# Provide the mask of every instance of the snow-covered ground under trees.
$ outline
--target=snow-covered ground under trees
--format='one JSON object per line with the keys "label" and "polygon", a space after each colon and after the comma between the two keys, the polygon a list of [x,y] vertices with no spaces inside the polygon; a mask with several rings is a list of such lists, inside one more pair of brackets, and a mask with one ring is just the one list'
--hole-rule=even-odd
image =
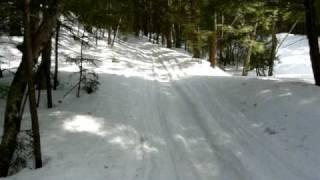
{"label": "snow-covered ground under trees", "polygon": [[[87,96],[83,91],[81,98],[77,99],[74,92],[63,99],[63,95],[75,84],[77,67],[61,62],[61,85],[54,95],[55,106],[52,110],[45,109],[45,95],[39,112],[44,168],[37,170],[25,169],[12,177],[4,178],[6,180],[125,180],[291,180],[320,180],[320,130],[320,89],[311,84],[297,80],[276,79],[271,80],[252,78],[233,77],[218,69],[211,69],[205,60],[192,59],[189,55],[177,50],[170,50],[150,43],[143,39],[130,38],[128,42],[119,43],[111,50],[104,41],[99,41],[99,45],[91,48],[85,52],[101,61],[100,66],[94,70],[99,73],[101,85],[97,93]],[[65,36],[61,42],[61,58],[79,52],[80,46]],[[0,52],[4,59],[19,59],[19,53],[11,46],[1,44]],[[5,102],[0,99],[0,133],[1,135]],[[21,129],[30,129],[28,110]],[[292,51],[293,58],[299,59],[300,48]],[[7,74],[6,78],[0,80],[0,83],[9,82],[11,78]],[[289,65],[278,66],[275,70],[285,70]],[[283,49],[279,53],[290,55],[292,53]],[[304,72],[295,72],[304,76]],[[290,57],[279,57],[283,60]]]}

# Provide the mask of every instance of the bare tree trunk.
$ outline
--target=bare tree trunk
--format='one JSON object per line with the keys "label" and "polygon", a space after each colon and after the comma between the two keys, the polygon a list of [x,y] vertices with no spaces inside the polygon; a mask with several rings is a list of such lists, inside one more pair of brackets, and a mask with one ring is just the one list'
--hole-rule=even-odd
{"label": "bare tree trunk", "polygon": [[112,28],[110,26],[108,29],[108,45],[111,45],[112,40],[111,36],[112,32]]}
{"label": "bare tree trunk", "polygon": [[52,93],[51,76],[51,57],[52,43],[51,39],[50,39],[46,47],[43,51],[42,56],[42,61],[44,61],[44,67],[46,83],[47,97],[47,106],[48,108],[52,108],[53,107],[52,98]]}
{"label": "bare tree trunk", "polygon": [[276,17],[275,15],[272,19],[272,37],[271,44],[272,42],[271,48],[271,52],[268,64],[269,68],[268,72],[268,76],[273,76],[274,62],[276,58],[276,52],[278,41],[276,35],[277,31],[276,30]]}
{"label": "bare tree trunk", "polygon": [[171,25],[168,25],[166,34],[166,38],[167,42],[166,40],[167,46],[167,48],[172,48],[172,38]]}
{"label": "bare tree trunk", "polygon": [[209,55],[209,60],[212,67],[215,67],[216,66],[216,62],[217,46],[217,16],[215,12],[214,17],[214,26],[213,24],[214,28],[212,34],[209,40],[210,45],[209,48],[210,46]]}
{"label": "bare tree trunk", "polygon": [[[251,58],[253,49],[253,46],[251,42],[250,43],[248,46],[248,48],[247,55],[244,61],[243,67],[243,71],[242,75],[244,76],[248,76],[248,73],[250,69]],[[256,23],[253,30],[252,35],[249,35],[249,39],[252,41],[254,41],[256,37],[256,33],[258,25],[258,23]]]}
{"label": "bare tree trunk", "polygon": [[58,56],[59,42],[59,38],[61,23],[58,19],[57,21],[56,29],[55,40],[55,65],[54,78],[53,89],[56,90],[57,90],[57,87],[59,83],[58,78],[58,71],[59,65],[58,58],[59,54]]}
{"label": "bare tree trunk", "polygon": [[199,35],[197,31],[194,31],[192,34],[192,46],[193,58],[200,58],[201,54],[200,41]]}
{"label": "bare tree trunk", "polygon": [[29,3],[30,5],[30,0],[25,0],[24,21],[24,49],[26,65],[26,75],[28,80],[27,81],[29,93],[29,107],[31,115],[32,126],[33,138],[33,144],[35,160],[35,164],[36,168],[41,168],[42,166],[41,147],[40,136],[39,123],[36,104],[36,99],[34,82],[33,73],[33,64],[34,64],[32,52],[32,44],[30,28],[30,10]]}
{"label": "bare tree trunk", "polygon": [[111,45],[111,47],[113,47],[115,42],[115,40],[120,28],[122,20],[121,16],[118,23],[118,24],[115,30],[113,39]]}
{"label": "bare tree trunk", "polygon": [[309,41],[310,51],[310,55],[315,81],[317,86],[320,86],[320,54],[319,49],[318,34],[317,20],[316,13],[315,4],[314,0],[304,0],[304,4],[306,12],[306,22],[307,34]]}
{"label": "bare tree trunk", "polygon": [[212,35],[209,38],[210,48],[209,55],[209,59],[211,66],[211,67],[215,67],[217,63],[216,61],[217,47],[217,34],[215,30],[213,33],[212,31]]}
{"label": "bare tree trunk", "polygon": [[[79,77],[79,81],[77,93],[77,97],[79,98],[80,96],[81,84],[82,80],[83,68],[83,49],[84,39],[81,40],[81,44],[80,59],[80,70],[79,75],[80,73]],[[81,37],[84,38],[84,37],[85,36]]]}
{"label": "bare tree trunk", "polygon": [[182,47],[182,43],[181,34],[182,34],[181,32],[181,28],[180,24],[176,24],[174,25],[175,29],[175,46],[176,48],[180,48]]}

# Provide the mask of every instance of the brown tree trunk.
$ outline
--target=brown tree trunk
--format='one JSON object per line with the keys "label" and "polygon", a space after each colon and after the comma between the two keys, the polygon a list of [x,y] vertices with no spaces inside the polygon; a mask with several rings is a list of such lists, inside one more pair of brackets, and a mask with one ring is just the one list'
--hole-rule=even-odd
{"label": "brown tree trunk", "polygon": [[36,99],[34,82],[33,73],[33,66],[34,64],[32,52],[32,44],[30,28],[30,0],[25,0],[24,21],[24,53],[26,58],[24,59],[26,62],[26,73],[29,95],[29,106],[31,117],[32,124],[33,140],[33,144],[35,160],[35,167],[37,168],[41,168],[42,166],[41,147],[40,136],[39,123],[37,110],[36,103]]}
{"label": "brown tree trunk", "polygon": [[210,45],[208,46],[210,47],[209,54],[209,61],[211,65],[211,67],[215,67],[217,63],[216,64],[217,59],[216,61],[217,49],[217,16],[215,12],[214,14],[214,18],[213,31],[211,36],[209,40]]}
{"label": "brown tree trunk", "polygon": [[213,32],[209,39],[210,44],[209,59],[211,66],[211,67],[215,67],[217,63],[216,62],[217,46],[217,35],[216,31],[214,32]]}
{"label": "brown tree trunk", "polygon": [[271,48],[271,52],[268,64],[269,68],[268,72],[268,76],[273,76],[274,62],[276,58],[276,51],[278,43],[278,41],[276,35],[277,31],[276,30],[276,17],[273,17],[272,22],[272,37],[271,44],[272,42]]}
{"label": "brown tree trunk", "polygon": [[310,55],[314,76],[316,85],[320,87],[320,58],[319,45],[318,36],[317,17],[314,0],[304,0],[304,4],[306,12],[306,24],[307,34],[309,41],[310,51]]}

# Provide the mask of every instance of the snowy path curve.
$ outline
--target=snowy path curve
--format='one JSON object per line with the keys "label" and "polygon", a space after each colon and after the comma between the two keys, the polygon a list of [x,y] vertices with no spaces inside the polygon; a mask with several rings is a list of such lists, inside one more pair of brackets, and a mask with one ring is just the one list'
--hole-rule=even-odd
{"label": "snowy path curve", "polygon": [[[259,104],[246,98],[252,94],[245,94],[246,88],[255,93],[252,97],[259,98],[260,93],[271,93],[270,86],[278,87],[277,82],[268,81],[265,85],[259,85],[258,80],[231,77],[225,76],[220,78],[218,71],[210,68],[207,63],[192,58],[185,53],[160,47],[142,40],[134,40],[125,43],[117,44],[113,50],[101,46],[92,53],[96,56],[101,55],[102,65],[97,70],[100,74],[101,87],[95,95],[83,95],[81,99],[68,98],[54,109],[40,111],[43,150],[46,161],[46,166],[38,171],[30,171],[26,170],[8,179],[44,179],[49,180],[64,179],[73,180],[84,179],[103,180],[107,179],[114,180],[245,180],[316,180],[320,175],[318,171],[320,160],[317,156],[317,151],[308,150],[298,151],[301,147],[299,143],[292,152],[288,150],[289,146],[287,141],[265,132],[268,122],[260,122],[260,118],[268,118],[250,112],[243,108],[252,104],[252,109],[259,108]],[[286,93],[295,93],[288,90],[279,88],[279,97]],[[308,158],[315,160],[311,166]],[[288,99],[295,103],[297,99]],[[244,93],[243,97],[236,93]]]}

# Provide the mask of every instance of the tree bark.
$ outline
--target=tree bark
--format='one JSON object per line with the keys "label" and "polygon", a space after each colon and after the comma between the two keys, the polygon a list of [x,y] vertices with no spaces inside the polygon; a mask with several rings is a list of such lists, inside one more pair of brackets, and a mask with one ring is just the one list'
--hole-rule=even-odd
{"label": "tree bark", "polygon": [[314,0],[304,0],[304,4],[306,13],[306,26],[310,49],[310,57],[312,65],[315,81],[316,85],[320,87],[320,54],[319,50],[318,33],[317,21],[317,17]]}
{"label": "tree bark", "polygon": [[42,167],[41,146],[40,137],[39,122],[36,104],[36,96],[34,83],[33,72],[33,66],[34,64],[32,52],[32,42],[30,28],[30,0],[25,0],[24,21],[24,50],[26,65],[26,73],[29,95],[29,106],[31,117],[32,124],[33,140],[33,144],[35,160],[35,166],[36,168],[40,168]]}

